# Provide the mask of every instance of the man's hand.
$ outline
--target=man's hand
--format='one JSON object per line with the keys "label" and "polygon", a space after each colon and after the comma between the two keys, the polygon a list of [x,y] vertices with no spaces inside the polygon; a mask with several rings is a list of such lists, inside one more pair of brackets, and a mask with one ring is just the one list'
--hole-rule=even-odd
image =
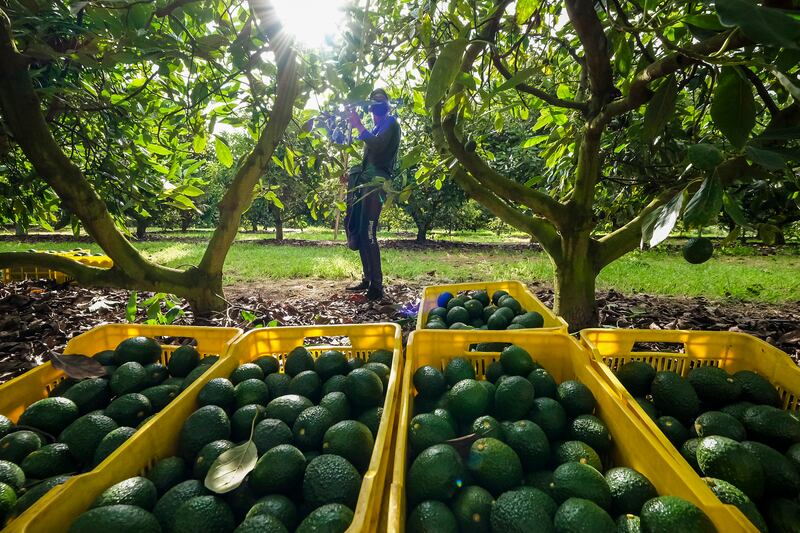
{"label": "man's hand", "polygon": [[350,109],[348,117],[349,122],[352,128],[355,128],[359,130],[359,132],[363,132],[365,128],[362,123],[360,118],[354,109]]}

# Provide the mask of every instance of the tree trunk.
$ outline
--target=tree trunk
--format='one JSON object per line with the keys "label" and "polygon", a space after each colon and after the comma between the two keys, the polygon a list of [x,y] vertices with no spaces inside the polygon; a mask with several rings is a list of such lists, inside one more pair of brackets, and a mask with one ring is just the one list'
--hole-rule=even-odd
{"label": "tree trunk", "polygon": [[143,239],[146,235],[146,230],[148,226],[148,220],[143,218],[138,218],[135,220],[136,224],[136,237],[139,239]]}
{"label": "tree trunk", "polygon": [[417,228],[416,241],[420,243],[427,242],[427,229],[426,225],[421,223],[417,223]]}
{"label": "tree trunk", "polygon": [[181,216],[180,228],[182,233],[187,233],[188,230],[192,222],[192,217],[191,213],[182,213]]}
{"label": "tree trunk", "polygon": [[259,232],[258,231],[258,222],[254,219],[255,220],[251,220],[252,231],[255,233]]}
{"label": "tree trunk", "polygon": [[27,229],[24,227],[25,226],[16,221],[15,226],[15,236],[26,236],[27,234]]}
{"label": "tree trunk", "polygon": [[589,253],[589,234],[562,237],[562,258],[555,262],[555,295],[554,312],[565,319],[572,333],[588,327],[597,327],[599,323],[599,317],[595,294],[595,286],[597,273]]}
{"label": "tree trunk", "polygon": [[276,237],[275,238],[276,241],[283,241],[284,237],[283,226],[283,220],[282,216],[281,209],[273,204],[269,208],[274,221]]}

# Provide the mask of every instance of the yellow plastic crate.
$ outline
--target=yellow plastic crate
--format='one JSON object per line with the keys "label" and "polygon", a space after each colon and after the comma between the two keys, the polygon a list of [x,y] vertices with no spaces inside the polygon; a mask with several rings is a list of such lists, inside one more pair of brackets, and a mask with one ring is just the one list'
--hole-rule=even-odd
{"label": "yellow plastic crate", "polygon": [[[64,354],[81,354],[90,356],[102,350],[113,349],[125,339],[141,335],[155,338],[164,337],[179,337],[192,338],[197,341],[196,349],[203,355],[219,355],[220,359],[206,374],[220,366],[225,354],[233,340],[241,335],[242,330],[238,328],[228,328],[126,324],[110,324],[97,327],[70,340],[64,350]],[[67,376],[48,362],[0,386],[0,413],[16,421],[28,405],[47,396],[52,389]],[[30,528],[29,521],[38,512],[50,513],[51,509],[65,504],[62,500],[56,501],[56,497],[69,487],[80,484],[93,476],[108,463],[108,459],[91,472],[74,476],[64,484],[53,489],[24,513],[12,521],[5,531],[19,531],[42,532],[51,530]],[[170,410],[178,404],[182,396],[187,395],[185,390],[149,422],[136,432],[136,436],[143,434],[153,423],[166,416]],[[166,364],[177,345],[162,345],[161,363]],[[117,451],[124,450],[132,438]]]}
{"label": "yellow plastic crate", "polygon": [[[784,409],[796,412],[800,409],[800,369],[788,355],[767,343],[747,334],[730,332],[670,330],[585,329],[580,332],[582,342],[591,352],[596,361],[601,362],[600,369],[605,380],[616,389],[620,398],[638,417],[680,468],[687,483],[692,485],[697,492],[706,491],[713,495],[701,479],[642,409],[613,373],[628,360],[640,360],[648,362],[657,370],[673,371],[685,377],[691,369],[700,366],[717,366],[731,373],[743,370],[755,371],[773,384],[779,391]],[[670,351],[635,351],[637,343],[671,343]],[[757,531],[741,513],[737,513],[738,524],[730,526],[731,530],[737,526],[740,530]]]}
{"label": "yellow plastic crate", "polygon": [[73,521],[86,510],[100,493],[111,485],[133,476],[142,475],[159,460],[177,454],[177,440],[184,422],[196,409],[196,398],[203,386],[213,378],[226,377],[240,365],[263,355],[274,355],[283,362],[290,350],[314,338],[347,336],[350,341],[349,346],[334,346],[317,342],[305,346],[315,358],[328,349],[337,349],[349,356],[365,359],[371,353],[379,349],[392,350],[394,355],[384,410],[368,471],[364,476],[350,532],[375,531],[390,453],[387,447],[391,440],[402,355],[401,330],[397,324],[380,323],[361,325],[306,326],[258,329],[250,331],[236,340],[224,358],[196,381],[157,419],[152,421],[111,455],[98,470],[85,476],[80,482],[64,487],[59,495],[58,504],[45,508],[41,505],[24,527],[13,531],[32,533],[53,533],[66,532]]}
{"label": "yellow plastic crate", "polygon": [[493,282],[484,282],[438,285],[426,286],[423,290],[417,319],[416,330],[423,330],[425,326],[429,312],[437,306],[437,299],[443,292],[451,292],[454,296],[461,292],[477,290],[486,290],[490,297],[496,290],[504,290],[516,299],[526,311],[534,311],[540,313],[544,319],[544,326],[535,330],[552,332],[559,331],[567,332],[569,326],[562,318],[557,316],[545,305],[522,283],[518,281],[495,281]]}
{"label": "yellow plastic crate", "polygon": [[[31,279],[52,279],[59,283],[65,283],[72,280],[66,274],[58,271],[46,268],[33,266],[22,266],[18,267],[3,269],[3,282],[6,283],[14,281],[19,281]],[[94,255],[82,256],[76,254],[89,252],[89,250],[78,249],[69,251],[56,253],[55,255],[70,258],[83,264],[100,268],[109,268],[113,267],[113,262],[108,256],[102,255]]]}
{"label": "yellow plastic crate", "polygon": [[556,382],[572,379],[578,379],[591,390],[597,402],[596,415],[603,420],[612,435],[614,446],[610,457],[603,459],[607,463],[634,468],[650,479],[660,494],[680,496],[701,507],[712,520],[720,532],[739,531],[751,531],[737,526],[733,512],[741,514],[737,509],[721,504],[708,489],[700,491],[685,481],[684,473],[675,468],[671,457],[642,423],[619,399],[618,392],[598,374],[599,364],[591,360],[586,350],[573,338],[565,334],[532,332],[476,331],[425,330],[413,332],[409,338],[398,417],[398,428],[389,503],[387,532],[401,532],[405,530],[406,507],[405,478],[408,467],[407,439],[409,422],[413,414],[414,392],[412,378],[414,370],[427,364],[442,370],[453,357],[464,357],[472,361],[478,378],[482,379],[489,364],[497,359],[497,353],[469,352],[470,347],[477,342],[511,342],[525,349],[552,374]]}

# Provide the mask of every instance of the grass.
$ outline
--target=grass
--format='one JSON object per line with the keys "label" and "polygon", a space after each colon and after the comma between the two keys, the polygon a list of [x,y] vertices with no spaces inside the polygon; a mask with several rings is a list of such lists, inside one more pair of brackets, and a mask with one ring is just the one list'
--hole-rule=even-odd
{"label": "grass", "polygon": [[[704,296],[714,299],[730,297],[751,301],[774,303],[800,301],[800,255],[795,251],[768,256],[745,255],[742,250],[734,249],[732,254],[719,253],[710,261],[701,265],[691,265],[684,261],[678,252],[657,250],[632,252],[605,268],[598,277],[598,288],[612,288],[625,293],[638,292],[661,295],[684,296]],[[545,254],[534,251],[510,251],[497,249],[492,251],[450,250],[382,250],[384,271],[388,281],[409,281],[424,284],[477,281],[491,279],[513,279],[551,282],[554,268]],[[339,280],[356,278],[361,275],[358,255],[342,246],[266,246],[251,242],[244,238],[231,247],[226,263],[225,283],[229,285],[280,279],[315,278]],[[140,249],[155,261],[174,268],[198,263],[204,249],[204,243],[156,241],[136,244]],[[0,242],[0,251],[19,251],[31,248],[59,250],[67,250],[79,247],[100,251],[98,247],[75,242],[49,243],[33,246],[29,243]]]}

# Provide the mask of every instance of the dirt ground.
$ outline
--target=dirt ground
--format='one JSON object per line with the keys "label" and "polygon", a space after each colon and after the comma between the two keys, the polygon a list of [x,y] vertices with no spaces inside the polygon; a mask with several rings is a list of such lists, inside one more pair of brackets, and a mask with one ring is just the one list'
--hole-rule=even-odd
{"label": "dirt ground", "polygon": [[[26,281],[0,285],[0,382],[8,380],[46,361],[51,351],[60,352],[70,338],[103,323],[124,322],[129,291],[110,289],[88,289],[76,286],[60,286],[48,281]],[[226,297],[231,304],[227,312],[196,321],[189,309],[176,323],[206,325],[235,326],[248,329],[276,321],[281,325],[356,323],[391,321],[401,323],[405,333],[413,330],[421,286],[406,284],[392,284],[386,288],[387,298],[380,302],[367,302],[363,295],[347,293],[343,288],[350,282],[309,279],[296,279],[226,287]],[[800,303],[775,305],[750,303],[733,300],[711,301],[704,298],[659,297],[643,294],[624,294],[611,290],[598,292],[601,325],[608,327],[663,329],[695,329],[737,331],[752,334],[786,351],[796,360],[800,359]],[[552,308],[553,294],[548,284],[534,283],[529,285],[540,300]],[[141,308],[136,320],[142,322],[147,318]]]}

